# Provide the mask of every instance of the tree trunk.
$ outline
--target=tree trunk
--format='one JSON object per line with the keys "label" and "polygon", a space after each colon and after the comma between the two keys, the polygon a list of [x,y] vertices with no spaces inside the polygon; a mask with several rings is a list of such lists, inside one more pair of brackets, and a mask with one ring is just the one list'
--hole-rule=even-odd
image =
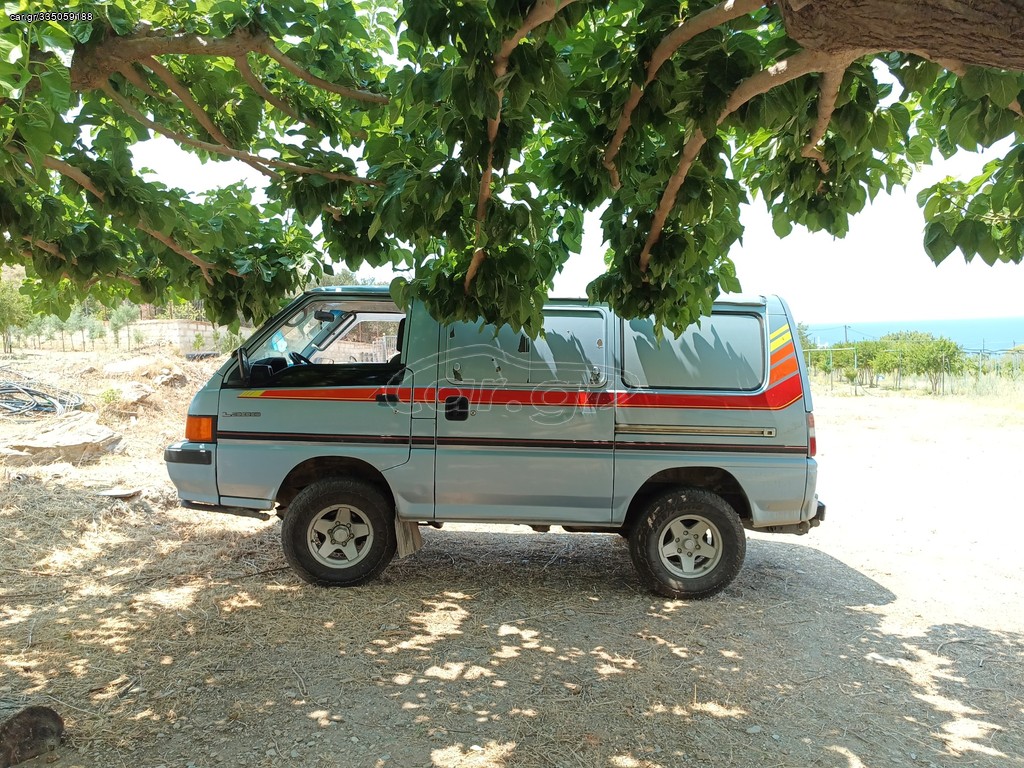
{"label": "tree trunk", "polygon": [[913,53],[932,60],[957,60],[965,64],[1024,72],[1024,0],[777,0],[788,35],[807,49],[837,55],[852,48]]}

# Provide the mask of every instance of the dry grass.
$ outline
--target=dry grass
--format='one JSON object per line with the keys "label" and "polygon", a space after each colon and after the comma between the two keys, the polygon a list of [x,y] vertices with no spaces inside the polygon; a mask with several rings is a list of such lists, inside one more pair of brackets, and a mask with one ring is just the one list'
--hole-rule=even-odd
{"label": "dry grass", "polygon": [[[710,601],[691,603],[656,599],[638,589],[625,544],[616,536],[537,534],[512,527],[425,530],[423,551],[390,567],[378,583],[345,591],[305,586],[284,566],[276,524],[180,510],[159,458],[163,445],[178,436],[187,399],[210,366],[198,366],[187,390],[161,391],[142,417],[112,419],[127,434],[125,451],[88,466],[53,465],[0,470],[0,717],[28,703],[50,704],[66,718],[73,739],[60,761],[64,766],[600,766],[656,768],[695,764],[722,767],[1024,766],[1024,739],[1015,726],[1024,715],[1024,630],[1011,547],[975,530],[969,538],[923,527],[911,511],[896,511],[882,486],[889,464],[882,461],[867,484],[854,473],[889,454],[916,450],[926,474],[913,482],[914,464],[899,467],[909,486],[966,465],[947,448],[892,424],[908,410],[894,401],[878,415],[853,398],[819,401],[819,439],[825,448],[823,487],[833,518],[806,540],[752,536],[745,568],[729,591]],[[1000,413],[937,404],[920,423],[943,417],[975,447],[1004,425]],[[947,488],[927,498],[931,509],[949,499],[949,520],[960,521],[961,497]],[[110,385],[111,378],[88,373],[80,381],[92,399]],[[115,485],[141,492],[124,501],[95,494]],[[995,558],[987,580],[971,563]]]}

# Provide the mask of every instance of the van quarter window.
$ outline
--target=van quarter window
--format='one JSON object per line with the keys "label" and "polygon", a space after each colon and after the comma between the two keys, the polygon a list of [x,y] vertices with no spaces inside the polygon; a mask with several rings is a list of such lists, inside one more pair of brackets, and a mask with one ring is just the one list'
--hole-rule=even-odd
{"label": "van quarter window", "polygon": [[743,313],[716,313],[689,328],[679,337],[667,332],[660,344],[655,336],[653,323],[649,318],[624,322],[624,384],[630,388],[675,389],[697,389],[735,391],[752,391],[762,388],[765,377],[765,358],[764,333],[759,316]]}

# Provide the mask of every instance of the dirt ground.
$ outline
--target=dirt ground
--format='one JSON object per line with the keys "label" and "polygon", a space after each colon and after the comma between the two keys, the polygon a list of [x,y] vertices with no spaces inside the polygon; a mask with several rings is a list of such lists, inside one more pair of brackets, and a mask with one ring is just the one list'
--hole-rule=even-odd
{"label": "dirt ground", "polygon": [[[724,594],[702,602],[665,601],[639,589],[624,542],[616,536],[457,526],[424,530],[425,547],[413,557],[393,563],[376,584],[348,590],[323,590],[303,584],[284,566],[277,522],[194,513],[179,509],[161,461],[162,446],[180,435],[186,403],[210,366],[178,362],[190,380],[184,388],[160,387],[140,406],[122,406],[107,392],[133,375],[106,375],[84,354],[0,360],[5,365],[82,393],[124,437],[124,451],[92,463],[0,467],[0,719],[29,704],[51,705],[66,719],[70,736],[55,765],[144,767],[513,766],[892,768],[899,766],[1024,767],[1024,594],[1019,577],[1024,518],[1018,492],[1024,443],[1024,401],[871,395],[858,397],[815,394],[822,499],[829,505],[827,522],[804,538],[751,534],[745,568]],[[113,485],[141,492],[126,501],[96,495]],[[27,425],[0,417],[0,438]]]}

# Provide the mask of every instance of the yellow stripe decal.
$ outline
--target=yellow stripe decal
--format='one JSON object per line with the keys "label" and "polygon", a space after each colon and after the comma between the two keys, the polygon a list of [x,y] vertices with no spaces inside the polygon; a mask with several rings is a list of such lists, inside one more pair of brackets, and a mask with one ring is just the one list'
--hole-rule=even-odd
{"label": "yellow stripe decal", "polygon": [[245,398],[258,398],[263,396],[266,391],[264,390],[248,390],[240,393],[238,397]]}
{"label": "yellow stripe decal", "polygon": [[772,340],[770,346],[770,350],[773,352],[784,344],[792,340],[791,332],[790,334],[786,328],[787,332],[781,336],[777,338]]}
{"label": "yellow stripe decal", "polygon": [[770,339],[773,340],[779,336],[783,333],[789,330],[789,325],[783,325],[772,332]]}

